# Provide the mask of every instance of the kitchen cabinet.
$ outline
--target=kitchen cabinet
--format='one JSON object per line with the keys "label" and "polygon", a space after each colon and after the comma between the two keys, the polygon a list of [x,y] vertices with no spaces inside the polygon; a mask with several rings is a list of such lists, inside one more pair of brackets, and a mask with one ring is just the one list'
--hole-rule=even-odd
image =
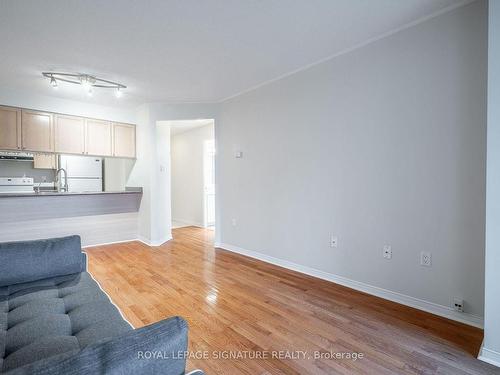
{"label": "kitchen cabinet", "polygon": [[34,168],[37,169],[51,169],[56,170],[57,168],[57,155],[53,154],[35,154],[34,157]]}
{"label": "kitchen cabinet", "polygon": [[85,154],[85,119],[80,117],[61,115],[55,115],[55,152],[70,154]]}
{"label": "kitchen cabinet", "polygon": [[22,110],[21,122],[22,134],[22,144],[21,148],[25,150],[43,152],[54,152],[53,116],[54,115],[50,113],[27,110]]}
{"label": "kitchen cabinet", "polygon": [[98,120],[90,119],[86,119],[86,154],[90,155],[101,156],[112,156],[112,148],[113,144],[112,139],[112,127],[111,122],[107,121]]}
{"label": "kitchen cabinet", "polygon": [[133,125],[118,123],[113,123],[113,156],[117,157],[134,158],[136,157],[136,151],[135,126]]}
{"label": "kitchen cabinet", "polygon": [[[136,158],[136,129],[135,125],[87,118],[4,106],[0,106],[0,150],[20,150],[42,154],[48,153],[88,155],[106,157]],[[48,166],[52,169],[53,163],[46,160],[42,162],[41,156],[38,165]]]}
{"label": "kitchen cabinet", "polygon": [[16,108],[4,107],[0,107],[0,150],[20,150],[22,145],[21,144],[21,110]]}

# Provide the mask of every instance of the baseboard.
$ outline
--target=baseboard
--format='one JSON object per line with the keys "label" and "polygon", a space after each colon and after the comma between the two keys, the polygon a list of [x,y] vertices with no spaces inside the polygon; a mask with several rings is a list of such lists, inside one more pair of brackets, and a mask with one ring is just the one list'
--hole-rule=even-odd
{"label": "baseboard", "polygon": [[481,316],[465,313],[456,312],[452,308],[381,288],[341,276],[291,262],[254,251],[241,248],[240,247],[224,243],[215,243],[214,246],[226,250],[237,253],[269,263],[288,269],[342,285],[359,291],[424,311],[483,329],[484,320]]}
{"label": "baseboard", "polygon": [[483,343],[479,352],[478,359],[484,362],[491,364],[495,366],[500,367],[500,352],[495,351],[484,347],[484,340]]}
{"label": "baseboard", "polygon": [[173,217],[172,222],[177,222],[183,224],[187,226],[194,226],[203,228],[206,226],[202,223],[196,222],[188,220],[180,219],[174,219]]}
{"label": "baseboard", "polygon": [[129,242],[137,241],[139,239],[135,238],[130,239],[122,240],[95,244],[85,245],[81,247],[83,248],[87,248],[100,246],[116,244],[124,243]]}
{"label": "baseboard", "polygon": [[151,240],[144,238],[146,237],[139,236],[136,238],[129,239],[109,242],[94,244],[82,246],[82,248],[88,248],[101,246],[108,245],[123,243],[137,241],[144,243],[145,245],[155,247],[160,246],[173,238],[171,234],[169,234],[164,238],[160,240],[156,241],[149,241]]}
{"label": "baseboard", "polygon": [[141,242],[149,246],[155,247],[160,246],[166,242],[172,239],[173,239],[172,234],[170,233],[162,239],[154,241],[152,241],[142,236],[137,237],[137,241]]}

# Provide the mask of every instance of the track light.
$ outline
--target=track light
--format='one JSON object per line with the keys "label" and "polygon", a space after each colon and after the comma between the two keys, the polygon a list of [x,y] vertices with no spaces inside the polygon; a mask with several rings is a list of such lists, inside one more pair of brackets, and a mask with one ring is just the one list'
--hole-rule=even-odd
{"label": "track light", "polygon": [[91,90],[91,83],[88,78],[89,77],[83,77],[81,80],[81,84],[84,90],[88,92]]}
{"label": "track light", "polygon": [[65,82],[73,84],[78,84],[82,86],[86,93],[90,96],[92,96],[93,88],[106,89],[114,89],[116,97],[119,98],[123,95],[123,89],[128,88],[123,84],[107,80],[92,75],[86,74],[82,74],[80,73],[76,74],[70,73],[44,72],[41,74],[45,77],[50,79],[50,83],[53,88],[57,88],[60,82]]}

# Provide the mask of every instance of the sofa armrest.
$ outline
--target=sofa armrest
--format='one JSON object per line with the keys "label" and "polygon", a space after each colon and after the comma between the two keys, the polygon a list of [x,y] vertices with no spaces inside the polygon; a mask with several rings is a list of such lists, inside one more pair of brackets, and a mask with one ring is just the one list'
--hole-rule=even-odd
{"label": "sofa armrest", "polygon": [[186,321],[180,317],[173,317],[150,325],[130,331],[111,340],[90,346],[70,357],[60,360],[52,358],[27,365],[8,373],[10,375],[25,375],[94,374],[144,374],[181,375],[185,373],[186,355],[188,340],[188,329]]}

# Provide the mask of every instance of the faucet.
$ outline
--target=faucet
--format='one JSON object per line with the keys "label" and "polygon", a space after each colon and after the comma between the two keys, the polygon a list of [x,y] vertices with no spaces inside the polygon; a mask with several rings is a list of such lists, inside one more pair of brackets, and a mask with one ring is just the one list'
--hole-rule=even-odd
{"label": "faucet", "polygon": [[46,182],[46,177],[44,176],[43,175],[40,181],[39,180],[38,186],[34,187],[35,193],[38,194],[41,192],[41,184]]}
{"label": "faucet", "polygon": [[61,190],[61,188],[59,183],[57,185],[58,191],[64,190],[62,191],[67,192],[68,192],[67,173],[65,169],[64,168],[60,168],[56,171],[55,178],[56,178],[56,182],[59,182],[58,176],[59,176],[59,172],[63,171],[64,173],[64,185]]}

